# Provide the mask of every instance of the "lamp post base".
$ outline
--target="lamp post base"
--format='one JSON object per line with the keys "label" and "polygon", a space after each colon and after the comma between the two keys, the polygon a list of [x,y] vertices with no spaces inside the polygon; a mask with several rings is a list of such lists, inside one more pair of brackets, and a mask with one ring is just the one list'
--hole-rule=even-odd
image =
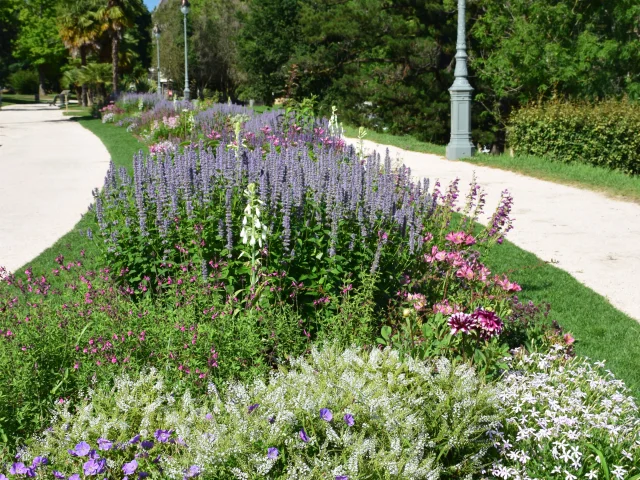
{"label": "lamp post base", "polygon": [[463,158],[468,158],[474,156],[476,152],[476,147],[468,141],[466,142],[463,141],[459,143],[450,143],[446,148],[446,158],[450,160],[455,160]]}
{"label": "lamp post base", "polygon": [[189,88],[185,88],[184,91],[184,100],[186,101],[190,101],[190,90]]}

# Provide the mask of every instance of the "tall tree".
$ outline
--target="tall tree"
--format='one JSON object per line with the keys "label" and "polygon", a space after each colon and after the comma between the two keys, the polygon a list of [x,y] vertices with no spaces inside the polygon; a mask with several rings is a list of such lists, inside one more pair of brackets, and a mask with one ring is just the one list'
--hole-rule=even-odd
{"label": "tall tree", "polygon": [[[58,18],[58,25],[61,38],[66,47],[74,54],[79,53],[81,61],[81,66],[87,65],[87,56],[91,48],[95,46],[97,40],[101,32],[102,26],[98,12],[99,5],[96,0],[75,0],[75,1],[67,3],[60,9],[60,14]],[[82,84],[81,102],[83,106],[87,106],[87,84]]]}
{"label": "tall tree", "polygon": [[20,30],[14,44],[14,56],[28,65],[36,67],[39,77],[39,88],[35,95],[35,99],[39,102],[40,94],[44,92],[46,66],[60,64],[64,56],[65,50],[56,25],[56,2],[49,0],[31,0],[22,4],[19,13]]}
{"label": "tall tree", "polygon": [[119,63],[119,50],[124,31],[132,27],[136,24],[136,18],[144,14],[147,10],[141,0],[108,0],[106,7],[100,10],[100,15],[104,23],[104,28],[108,33],[111,39],[112,82],[112,90],[115,97],[118,93]]}
{"label": "tall tree", "polygon": [[14,0],[0,0],[0,85],[3,85],[4,81],[10,72],[9,69],[13,59],[12,48],[12,44],[17,36],[19,29],[19,22],[18,18],[19,12],[18,3]]}

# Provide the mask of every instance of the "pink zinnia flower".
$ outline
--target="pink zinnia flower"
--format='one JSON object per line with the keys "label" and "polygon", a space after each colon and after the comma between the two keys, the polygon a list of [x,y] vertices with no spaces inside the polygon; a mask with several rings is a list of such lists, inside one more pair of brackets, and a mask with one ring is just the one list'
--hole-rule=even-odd
{"label": "pink zinnia flower", "polygon": [[481,331],[484,338],[491,338],[500,334],[503,328],[503,323],[499,317],[493,312],[480,308],[478,308],[472,315]]}

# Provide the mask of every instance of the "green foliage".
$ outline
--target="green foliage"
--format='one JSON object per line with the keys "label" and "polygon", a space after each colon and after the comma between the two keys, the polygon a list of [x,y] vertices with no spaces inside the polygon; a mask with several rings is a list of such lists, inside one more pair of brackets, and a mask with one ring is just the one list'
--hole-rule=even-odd
{"label": "green foliage", "polygon": [[36,94],[38,87],[38,76],[36,72],[32,70],[20,70],[9,75],[8,81],[9,85],[19,94]]}
{"label": "green foliage", "polygon": [[640,174],[640,109],[637,103],[626,101],[607,101],[594,104],[581,103],[551,102],[530,106],[520,109],[511,116],[508,138],[509,143],[516,153],[548,157],[555,160],[570,163],[584,163],[620,171],[634,175]]}
{"label": "green foliage", "polygon": [[[52,429],[30,442],[28,450],[22,453],[22,461],[30,463],[36,455],[48,455],[50,462],[42,471],[62,470],[67,474],[79,471],[86,459],[69,456],[68,450],[82,440],[94,447],[101,437],[124,447],[96,451],[100,456],[110,459],[105,475],[113,479],[142,446],[127,441],[139,434],[139,440],[155,440],[148,455],[138,455],[139,470],[156,472],[159,466],[152,462],[158,455],[164,478],[181,479],[193,465],[199,467],[200,479],[257,478],[280,479],[302,474],[305,479],[324,479],[337,477],[454,480],[477,474],[486,462],[491,439],[485,434],[499,421],[495,390],[483,384],[469,367],[442,360],[423,362],[407,359],[401,361],[397,353],[390,349],[365,351],[354,348],[343,350],[332,345],[322,350],[312,349],[308,358],[295,358],[268,379],[229,385],[221,396],[212,385],[208,396],[175,395],[167,381],[155,370],[118,378],[113,388],[93,391],[74,408],[66,404],[58,407]],[[168,431],[173,442],[158,440],[158,431]]]}

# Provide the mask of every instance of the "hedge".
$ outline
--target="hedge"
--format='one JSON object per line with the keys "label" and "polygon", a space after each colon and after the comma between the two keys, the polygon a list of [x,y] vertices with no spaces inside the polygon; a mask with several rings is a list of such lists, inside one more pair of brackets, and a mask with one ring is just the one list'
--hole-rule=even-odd
{"label": "hedge", "polygon": [[620,171],[634,175],[640,174],[640,105],[626,100],[609,100],[593,104],[585,103],[553,102],[526,106],[514,112],[510,118],[507,137],[508,143],[516,154],[541,156],[569,163],[575,162],[584,163]]}

